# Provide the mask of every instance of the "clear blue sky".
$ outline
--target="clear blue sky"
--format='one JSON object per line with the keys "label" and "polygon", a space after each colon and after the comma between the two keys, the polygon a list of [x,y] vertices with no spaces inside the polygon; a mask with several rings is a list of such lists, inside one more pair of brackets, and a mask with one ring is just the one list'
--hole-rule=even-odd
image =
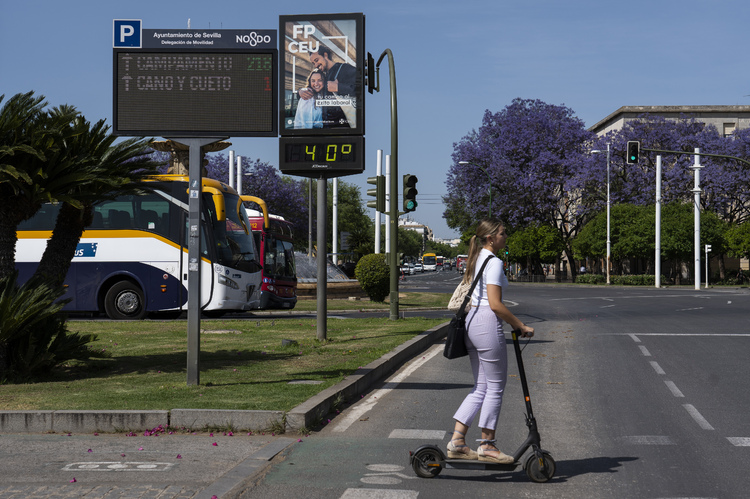
{"label": "clear blue sky", "polygon": [[[399,105],[399,174],[417,174],[420,205],[412,218],[433,228],[437,237],[455,237],[442,218],[446,174],[451,164],[452,144],[480,125],[484,110],[499,111],[519,96],[571,108],[589,127],[624,105],[750,105],[750,64],[747,59],[750,4],[747,0],[538,0],[432,1],[404,0],[303,2],[295,0],[279,2],[241,1],[111,1],[3,0],[0,18],[0,92],[7,96],[31,90],[46,96],[51,105],[72,104],[90,120],[112,119],[112,19],[142,19],[144,28],[186,28],[189,18],[194,29],[278,29],[278,15],[362,12],[366,17],[366,48],[376,59],[388,47],[394,53]],[[364,174],[341,178],[366,190],[366,177],[375,174],[376,149],[390,153],[390,125],[387,62],[382,62],[381,93],[366,96],[367,167]],[[278,164],[278,140],[266,138],[231,139],[237,154]]]}

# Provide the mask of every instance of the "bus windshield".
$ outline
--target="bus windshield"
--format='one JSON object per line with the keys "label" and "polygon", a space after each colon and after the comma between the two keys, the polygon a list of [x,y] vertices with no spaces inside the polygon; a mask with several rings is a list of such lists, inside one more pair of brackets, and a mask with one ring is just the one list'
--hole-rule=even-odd
{"label": "bus windshield", "polygon": [[294,262],[293,245],[291,241],[287,241],[277,238],[272,232],[266,236],[265,243],[264,262],[264,276],[280,279],[290,279],[292,280],[296,278],[296,271]]}
{"label": "bus windshield", "polygon": [[[213,234],[217,250],[216,255],[216,263],[245,272],[257,272],[260,264],[258,256],[251,232],[238,213],[237,208],[240,202],[239,196],[235,194],[225,193],[226,218],[225,223],[214,223]],[[212,219],[216,219],[213,201],[210,195],[205,195],[204,199],[212,213]]]}

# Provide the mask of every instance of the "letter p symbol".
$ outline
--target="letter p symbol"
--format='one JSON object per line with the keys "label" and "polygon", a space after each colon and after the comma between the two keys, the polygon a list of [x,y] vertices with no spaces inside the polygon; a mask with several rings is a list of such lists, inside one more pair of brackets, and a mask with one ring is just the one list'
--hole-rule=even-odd
{"label": "letter p symbol", "polygon": [[133,35],[135,30],[133,26],[127,25],[121,25],[120,28],[120,43],[125,43],[127,37],[129,37]]}

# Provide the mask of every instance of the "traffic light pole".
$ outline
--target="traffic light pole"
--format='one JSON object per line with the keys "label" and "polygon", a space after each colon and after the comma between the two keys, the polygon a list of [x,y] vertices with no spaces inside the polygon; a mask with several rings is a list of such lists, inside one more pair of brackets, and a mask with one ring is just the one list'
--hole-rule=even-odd
{"label": "traffic light pole", "polygon": [[388,229],[391,235],[390,240],[390,320],[399,320],[399,283],[398,248],[398,225],[399,209],[397,201],[398,197],[398,133],[397,100],[395,68],[393,55],[390,49],[386,49],[379,58],[376,65],[378,69],[384,57],[388,54],[389,60],[390,92],[391,102],[391,152],[390,193],[391,198],[390,207],[390,219]]}

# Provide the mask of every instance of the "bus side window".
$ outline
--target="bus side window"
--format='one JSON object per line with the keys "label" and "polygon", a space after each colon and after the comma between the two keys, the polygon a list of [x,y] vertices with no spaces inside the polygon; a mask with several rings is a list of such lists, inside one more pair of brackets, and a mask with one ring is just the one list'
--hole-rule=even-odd
{"label": "bus side window", "polygon": [[109,214],[110,228],[119,229],[127,229],[131,228],[131,219],[130,214],[125,211],[121,210],[114,210],[110,209]]}

